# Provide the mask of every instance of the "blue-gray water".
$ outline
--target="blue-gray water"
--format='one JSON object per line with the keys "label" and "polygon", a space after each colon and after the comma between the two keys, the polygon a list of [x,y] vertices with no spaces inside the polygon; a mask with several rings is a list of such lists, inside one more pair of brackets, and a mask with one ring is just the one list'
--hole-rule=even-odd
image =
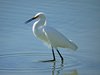
{"label": "blue-gray water", "polygon": [[[100,26],[100,1],[98,0],[0,0],[0,75],[100,75]],[[24,22],[33,16],[40,11],[44,12],[46,14],[47,20],[47,25],[55,28],[64,34],[67,38],[71,39],[77,44],[79,48],[76,52],[71,51],[68,49],[59,49],[62,54],[65,60],[63,66],[60,62],[60,58],[58,54],[56,52],[56,56],[57,60],[55,63],[51,62],[44,63],[39,61],[44,60],[51,59],[52,57],[51,50],[46,47],[43,43],[39,41],[33,36],[32,29],[32,25],[35,21],[32,22],[28,24],[24,24]]]}

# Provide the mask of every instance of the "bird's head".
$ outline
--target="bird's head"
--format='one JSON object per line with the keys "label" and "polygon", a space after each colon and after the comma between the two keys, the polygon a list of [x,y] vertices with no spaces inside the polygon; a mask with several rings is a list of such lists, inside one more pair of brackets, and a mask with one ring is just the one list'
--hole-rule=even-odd
{"label": "bird's head", "polygon": [[32,21],[32,20],[41,18],[45,18],[44,13],[42,12],[40,12],[38,13],[30,19],[25,22],[26,24]]}

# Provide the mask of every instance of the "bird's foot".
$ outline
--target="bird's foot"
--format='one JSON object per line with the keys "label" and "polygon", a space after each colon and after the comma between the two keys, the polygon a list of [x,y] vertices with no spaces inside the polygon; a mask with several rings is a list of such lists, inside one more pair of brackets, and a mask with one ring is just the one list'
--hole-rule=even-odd
{"label": "bird's foot", "polygon": [[45,60],[40,62],[55,62],[57,60],[54,59],[52,60]]}

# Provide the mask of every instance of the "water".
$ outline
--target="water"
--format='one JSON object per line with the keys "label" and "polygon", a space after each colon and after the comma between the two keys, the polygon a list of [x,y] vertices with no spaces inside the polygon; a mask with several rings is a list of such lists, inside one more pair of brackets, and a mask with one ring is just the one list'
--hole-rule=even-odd
{"label": "water", "polygon": [[[22,0],[0,0],[0,75],[99,75],[100,73],[100,58],[99,60],[100,54],[100,50],[99,52],[100,46],[100,38],[99,34],[100,30],[100,14],[99,16],[100,10],[100,4],[99,0],[73,0],[75,1],[69,0],[49,0],[51,1],[45,0],[28,0],[30,1]],[[73,40],[78,46],[79,47],[77,51],[75,52],[69,50],[64,49],[60,49],[60,51],[65,59],[64,64],[61,64],[60,59],[57,53],[56,54],[57,61],[55,62],[50,62],[44,63],[39,61],[44,60],[51,59],[52,57],[51,50],[49,49],[34,37],[31,30],[32,25],[35,21],[32,22],[28,24],[24,24],[24,22],[40,11],[44,12],[46,14],[47,20],[47,25],[55,28],[61,32],[68,38]]]}

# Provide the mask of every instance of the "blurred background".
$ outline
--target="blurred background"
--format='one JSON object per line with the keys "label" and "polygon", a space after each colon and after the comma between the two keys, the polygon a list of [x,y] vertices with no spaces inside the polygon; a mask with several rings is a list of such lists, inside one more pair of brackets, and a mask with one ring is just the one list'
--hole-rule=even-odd
{"label": "blurred background", "polygon": [[[100,54],[100,5],[100,1],[98,0],[49,0],[0,0],[0,75],[99,75],[100,73],[100,58],[99,60]],[[32,25],[35,21],[32,22],[28,24],[24,24],[24,22],[34,16],[34,15],[39,12],[44,12],[47,18],[47,25],[53,27],[62,33],[69,39],[73,40],[78,46],[79,47],[77,51],[75,52],[72,51],[68,49],[62,49],[58,50],[63,54],[65,60],[63,66],[60,65],[60,61],[59,57],[56,52],[56,58],[58,59],[56,63],[46,63],[38,62],[38,61],[52,58],[51,50],[45,46],[42,42],[38,41],[33,35],[32,30]]]}

